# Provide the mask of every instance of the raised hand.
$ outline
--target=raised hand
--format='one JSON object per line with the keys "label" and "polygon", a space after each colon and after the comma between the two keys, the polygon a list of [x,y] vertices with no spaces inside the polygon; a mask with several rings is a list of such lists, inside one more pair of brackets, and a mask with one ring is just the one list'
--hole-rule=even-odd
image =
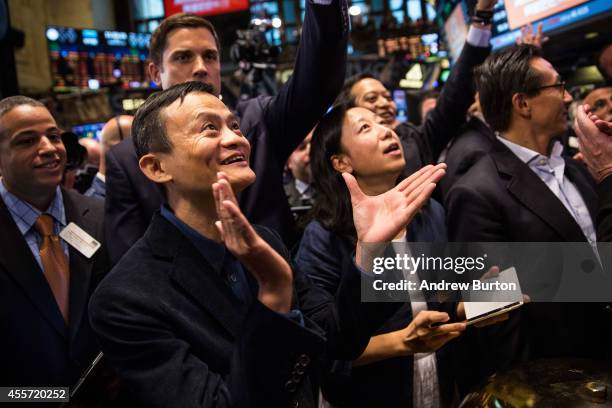
{"label": "raised hand", "polygon": [[517,38],[516,43],[520,45],[521,44],[530,44],[542,49],[542,45],[549,40],[549,37],[543,36],[542,27],[543,29],[542,23],[539,23],[535,32],[534,33],[533,26],[530,24],[526,25],[521,28],[521,35]]}
{"label": "raised hand", "polygon": [[445,173],[446,164],[440,164],[436,166],[430,165],[424,167],[401,182],[394,188],[377,196],[368,196],[363,193],[354,177],[346,172],[342,174],[349,190],[353,209],[353,219],[357,234],[358,243],[380,243],[390,241],[409,223],[420,208],[427,202],[437,183]]}
{"label": "raised hand", "polygon": [[292,272],[290,267],[283,257],[258,235],[241,211],[227,177],[223,172],[217,174],[218,181],[213,184],[213,195],[219,220],[215,224],[226,247],[246,268],[258,282],[259,287],[258,300],[271,309],[281,313],[288,312],[291,306],[292,294]]}
{"label": "raised hand", "polygon": [[609,123],[599,119],[596,115],[592,114],[588,105],[578,106],[575,122],[575,130],[579,140],[580,150],[583,155],[587,167],[591,173],[598,182],[612,174],[612,140],[610,137],[612,134],[612,127]]}
{"label": "raised hand", "polygon": [[476,7],[476,10],[481,10],[486,11],[493,10],[495,5],[498,1],[499,0],[478,0]]}

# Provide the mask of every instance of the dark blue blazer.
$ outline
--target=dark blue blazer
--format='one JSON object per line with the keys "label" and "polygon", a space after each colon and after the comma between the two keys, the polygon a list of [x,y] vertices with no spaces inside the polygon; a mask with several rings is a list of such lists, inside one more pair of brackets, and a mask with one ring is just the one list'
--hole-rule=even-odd
{"label": "dark blue blazer", "polygon": [[69,247],[70,273],[70,318],[68,326],[64,321],[51,290],[39,266],[2,200],[0,200],[0,230],[2,234],[0,241],[0,334],[0,383],[4,386],[67,386],[72,387],[100,350],[88,320],[88,300],[95,287],[109,269],[103,234],[103,203],[99,200],[83,196],[75,192],[62,190],[67,223],[76,223],[103,245],[93,257],[88,259],[73,248]]}
{"label": "dark blue blazer", "polygon": [[[371,334],[397,307],[391,304],[368,306],[359,303],[360,274],[347,274],[338,298],[331,300],[302,274],[294,271],[295,305],[305,317],[305,326],[301,325],[264,307],[255,297],[245,304],[238,302],[223,276],[219,275],[184,235],[166,219],[156,214],[144,236],[128,252],[100,285],[90,303],[91,322],[108,362],[117,370],[128,395],[132,395],[138,405],[154,407],[260,407],[313,406],[312,394],[308,380],[309,374],[321,356],[328,355],[337,358],[354,358],[364,351]],[[277,235],[265,228],[256,227],[257,232],[278,252],[287,258],[288,253]],[[249,280],[254,295],[257,290],[255,280]]]}
{"label": "dark blue blazer", "polygon": [[[446,197],[447,221],[450,241],[465,242],[586,242],[583,231],[561,202],[535,173],[499,140],[495,139],[489,153],[472,166],[467,173],[452,186]],[[460,361],[458,365],[463,367],[460,387],[464,392],[497,370],[506,369],[519,362],[541,358],[570,357],[604,359],[612,348],[606,342],[612,331],[612,316],[600,303],[555,303],[534,301],[511,313],[508,320],[499,324],[475,330],[469,329],[457,342],[464,350],[456,355]],[[519,275],[542,277],[544,271],[562,270],[564,254],[551,245],[550,253],[541,253],[541,245],[533,250],[540,252],[532,255],[525,250],[509,265],[516,266]],[[583,165],[566,157],[565,174],[579,191],[593,219],[597,210],[597,200],[593,180]],[[585,259],[594,258],[590,246],[584,243]],[[553,282],[549,272],[544,283]],[[510,258],[513,251],[506,251]],[[470,357],[478,354],[477,360]],[[577,275],[585,271],[576,270]]]}
{"label": "dark blue blazer", "polygon": [[[352,368],[349,361],[334,361],[329,363],[329,372],[322,378],[322,388],[324,396],[337,407],[412,407],[412,399],[413,357],[398,357]],[[318,221],[312,221],[306,228],[295,259],[296,265],[331,297],[337,296],[343,277],[348,271],[341,266],[354,258],[354,244],[323,227]],[[422,210],[411,222],[407,228],[407,240],[413,242],[446,242],[444,211],[439,203],[431,200],[429,205]],[[452,399],[453,382],[450,357],[451,345],[447,345],[437,352],[438,373],[441,395],[444,401],[448,403]],[[374,335],[400,330],[408,325],[413,318],[410,303],[405,303],[385,322],[376,331]],[[448,312],[454,319],[453,304],[429,304],[429,308]]]}
{"label": "dark blue blazer", "polygon": [[[241,120],[241,128],[251,145],[251,165],[257,176],[256,182],[239,195],[240,207],[251,222],[269,227],[278,232],[290,248],[296,240],[293,220],[283,189],[283,168],[290,154],[301,142],[333,102],[343,83],[345,73],[348,26],[346,0],[333,0],[330,6],[317,5],[307,0],[306,13],[293,75],[275,97],[258,97],[239,104],[237,110]],[[135,241],[143,235],[154,212],[160,207],[162,196],[153,183],[141,174],[133,144],[129,139],[110,149],[107,155],[107,188],[106,207],[107,231],[112,239],[109,246],[112,263],[116,263]]]}
{"label": "dark blue blazer", "polygon": [[438,182],[437,189],[443,199],[452,186],[479,160],[489,152],[496,138],[493,130],[488,125],[478,118],[472,116],[451,143],[447,151],[445,160],[443,161],[447,164],[446,175]]}

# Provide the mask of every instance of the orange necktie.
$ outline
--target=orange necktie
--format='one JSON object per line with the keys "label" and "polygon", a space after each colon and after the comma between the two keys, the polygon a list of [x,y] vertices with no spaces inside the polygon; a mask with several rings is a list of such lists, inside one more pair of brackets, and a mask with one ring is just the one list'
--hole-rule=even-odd
{"label": "orange necktie", "polygon": [[69,310],[69,268],[66,255],[63,250],[60,239],[53,231],[54,220],[49,214],[42,214],[37,219],[34,226],[37,232],[41,235],[42,239],[39,246],[40,256],[46,278],[65,321],[68,324]]}

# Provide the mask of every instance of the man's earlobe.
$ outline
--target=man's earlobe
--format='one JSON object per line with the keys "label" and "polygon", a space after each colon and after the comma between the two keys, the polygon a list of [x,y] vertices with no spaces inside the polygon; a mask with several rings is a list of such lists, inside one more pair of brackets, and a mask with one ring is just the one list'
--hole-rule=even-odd
{"label": "man's earlobe", "polygon": [[149,62],[148,69],[149,76],[152,81],[156,83],[156,85],[161,86],[161,72],[158,66],[153,63],[154,62]]}
{"label": "man's earlobe", "polygon": [[353,169],[350,160],[346,155],[342,154],[334,155],[330,158],[332,166],[335,170],[341,173],[345,172],[353,174]]}
{"label": "man's earlobe", "polygon": [[531,107],[529,102],[524,94],[520,93],[515,93],[512,98],[512,103],[513,107],[517,112],[521,116],[526,117],[530,117],[531,113]]}
{"label": "man's earlobe", "polygon": [[139,162],[139,166],[141,170],[147,178],[156,183],[164,184],[172,180],[172,175],[167,172],[163,163],[157,155],[150,153],[140,158]]}

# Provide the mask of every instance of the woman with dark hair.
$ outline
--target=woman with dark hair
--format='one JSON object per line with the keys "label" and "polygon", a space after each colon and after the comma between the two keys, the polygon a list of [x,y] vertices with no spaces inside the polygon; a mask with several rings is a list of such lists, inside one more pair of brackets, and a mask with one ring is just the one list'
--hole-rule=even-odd
{"label": "woman with dark hair", "polygon": [[[343,265],[362,256],[358,239],[362,215],[367,212],[362,206],[365,197],[381,197],[398,188],[398,179],[406,164],[400,141],[394,131],[379,124],[376,114],[364,108],[339,105],[333,108],[318,124],[311,142],[311,166],[313,185],[316,195],[313,210],[313,220],[306,228],[296,259],[300,269],[331,296],[335,296],[342,279]],[[331,373],[323,381],[322,390],[327,400],[337,406],[362,407],[443,407],[450,404],[452,397],[452,382],[446,375],[451,370],[444,370],[442,354],[437,361],[435,352],[466,328],[463,323],[445,324],[439,327],[432,327],[432,323],[443,323],[455,316],[455,304],[448,304],[448,313],[430,310],[423,297],[416,299],[413,290],[410,302],[403,305],[371,339],[364,353],[354,362],[333,362]],[[438,202],[431,200],[407,224],[399,225],[389,236],[388,241],[427,242],[446,242],[444,211]]]}

